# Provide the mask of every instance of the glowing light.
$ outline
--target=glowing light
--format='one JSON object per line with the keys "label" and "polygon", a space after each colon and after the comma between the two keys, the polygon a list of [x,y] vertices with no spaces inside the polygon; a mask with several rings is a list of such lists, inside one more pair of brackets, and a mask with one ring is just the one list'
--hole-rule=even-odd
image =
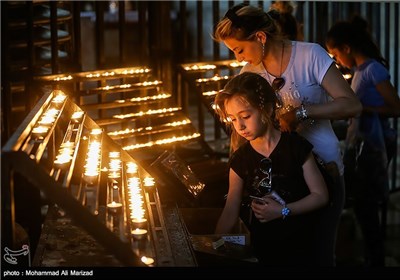
{"label": "glowing light", "polygon": [[115,74],[113,71],[111,72],[106,72],[101,75],[105,77],[111,76],[114,76]]}
{"label": "glowing light", "polygon": [[[108,132],[107,134],[110,136],[115,136],[128,135],[128,134],[140,132],[144,130],[149,131],[153,130],[153,127],[149,126],[148,127],[144,127],[133,129],[128,129],[116,131]],[[171,126],[174,127],[183,126],[191,123],[191,121],[187,119],[187,120],[176,121],[169,123],[164,124],[159,127],[167,127]]]}
{"label": "glowing light", "polygon": [[147,234],[147,230],[145,229],[141,229],[137,228],[133,230],[131,230],[131,235],[137,240],[139,240],[144,239]]}
{"label": "glowing light", "polygon": [[107,85],[107,86],[97,88],[97,90],[102,90],[106,91],[111,90],[124,89],[134,87],[132,86],[143,87],[154,86],[162,84],[162,81],[155,80],[153,81],[147,81],[139,83],[133,84],[126,84],[111,86]]}
{"label": "glowing light", "polygon": [[100,128],[94,128],[96,129],[92,129],[90,133],[92,135],[100,135],[102,133],[102,129]]}
{"label": "glowing light", "polygon": [[146,86],[150,86],[155,85],[162,84],[162,82],[157,80],[153,80],[155,81],[146,81],[141,83],[137,83],[136,85],[146,87]]}
{"label": "glowing light", "polygon": [[209,64],[207,65],[199,65],[196,64],[189,66],[183,68],[187,71],[191,71],[204,70],[209,70],[216,69],[216,65]]}
{"label": "glowing light", "polygon": [[67,96],[60,90],[54,90],[53,92],[55,95],[53,99],[52,100],[53,103],[63,103]]}
{"label": "glowing light", "polygon": [[351,74],[350,74],[344,74],[343,77],[347,80],[353,77],[352,76]]}
{"label": "glowing light", "polygon": [[59,112],[60,111],[54,108],[50,108],[45,112],[41,118],[41,119],[38,123],[42,125],[51,125],[55,120]]}
{"label": "glowing light", "polygon": [[89,73],[91,74],[87,74],[86,77],[87,78],[95,78],[100,77],[100,74],[98,73]]}
{"label": "glowing light", "polygon": [[121,176],[120,169],[121,171],[121,166],[120,153],[118,152],[110,152],[109,155],[110,160],[109,165],[109,167],[108,172],[109,170],[108,178],[120,178]]}
{"label": "glowing light", "polygon": [[100,142],[96,141],[93,141],[89,143],[89,146],[86,161],[84,175],[88,177],[93,177],[98,176],[100,168],[101,156],[101,147]]}
{"label": "glowing light", "polygon": [[167,108],[157,109],[153,110],[151,109],[145,112],[141,111],[136,113],[122,114],[112,116],[115,118],[123,119],[127,118],[140,116],[147,115],[161,114],[162,113],[173,112],[181,110],[181,108],[180,107],[177,107],[173,108]]}
{"label": "glowing light", "polygon": [[150,265],[154,263],[154,259],[150,257],[143,256],[141,259],[142,262],[147,265]]}
{"label": "glowing light", "polygon": [[213,96],[217,94],[219,92],[217,91],[206,91],[208,92],[203,92],[202,95],[205,96]]}
{"label": "glowing light", "polygon": [[74,78],[70,75],[69,75],[65,77],[57,77],[52,80],[56,81],[64,81],[71,80]]}
{"label": "glowing light", "polygon": [[216,82],[214,81],[226,80],[230,78],[229,76],[220,76],[216,75],[211,78],[204,78],[196,79],[196,82],[200,83],[204,83],[213,81]]}
{"label": "glowing light", "polygon": [[129,162],[125,165],[127,165],[127,171],[125,171],[129,174],[136,174],[138,170],[138,165],[136,163],[132,162]]}
{"label": "glowing light", "polygon": [[202,134],[197,133],[193,133],[193,134],[188,136],[184,136],[176,137],[176,136],[169,138],[159,140],[155,141],[151,141],[146,143],[138,144],[131,145],[123,147],[124,150],[132,150],[146,147],[150,147],[154,145],[160,145],[167,144],[175,142],[186,141],[200,136]]}
{"label": "glowing light", "polygon": [[118,152],[110,152],[109,155],[110,158],[120,158],[120,152],[116,151]]}
{"label": "glowing light", "polygon": [[128,100],[131,102],[141,102],[145,101],[154,100],[166,99],[172,96],[171,95],[171,94],[162,93],[162,94],[152,96],[140,97],[132,98]]}
{"label": "glowing light", "polygon": [[38,126],[32,129],[32,131],[33,134],[41,135],[46,134],[49,129],[48,127],[42,126]]}
{"label": "glowing light", "polygon": [[138,69],[126,69],[120,72],[117,71],[118,74],[126,75],[135,74],[149,73],[150,71],[150,69],[148,68],[140,68]]}
{"label": "glowing light", "polygon": [[84,114],[84,112],[82,111],[75,111],[71,117],[71,119],[76,120],[77,120],[81,119]]}
{"label": "glowing light", "polygon": [[229,64],[231,68],[232,67],[234,68],[241,67],[242,67],[246,65],[246,62],[244,61],[240,62],[233,62]]}
{"label": "glowing light", "polygon": [[112,202],[107,204],[107,210],[114,214],[115,214],[121,211],[122,209],[122,205],[123,207],[122,203],[117,202],[113,201]]}
{"label": "glowing light", "polygon": [[155,185],[155,181],[154,178],[150,177],[146,177],[143,179],[143,183],[145,187],[150,187]]}
{"label": "glowing light", "polygon": [[139,177],[131,177],[127,179],[128,191],[129,203],[130,213],[130,217],[132,222],[135,220],[140,220],[144,219],[145,215],[144,204],[143,197],[140,185],[140,181]]}
{"label": "glowing light", "polygon": [[56,156],[56,160],[53,162],[58,165],[63,165],[69,163],[72,159],[73,158],[72,156],[74,152],[74,148],[75,144],[72,142],[68,141],[62,144],[61,144],[58,155]]}
{"label": "glowing light", "polygon": [[148,219],[142,218],[138,219],[134,218],[134,220],[133,218],[131,222],[132,224],[132,228],[144,228],[146,226],[147,220]]}

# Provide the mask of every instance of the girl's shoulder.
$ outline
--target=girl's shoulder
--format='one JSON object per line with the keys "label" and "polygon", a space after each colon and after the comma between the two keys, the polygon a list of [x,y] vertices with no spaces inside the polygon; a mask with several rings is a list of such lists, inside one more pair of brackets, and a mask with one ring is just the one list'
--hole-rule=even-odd
{"label": "girl's shoulder", "polygon": [[305,138],[296,132],[282,132],[282,134],[281,138],[282,142],[293,147],[307,147],[307,149],[309,149],[313,147],[311,143]]}
{"label": "girl's shoulder", "polygon": [[252,151],[252,148],[249,142],[250,141],[247,141],[241,145],[233,154],[232,156],[241,156],[245,155],[250,152],[251,149]]}
{"label": "girl's shoulder", "polygon": [[368,60],[360,66],[361,70],[363,68],[376,71],[383,71],[388,72],[388,71],[384,65],[376,60],[377,59],[370,59]]}
{"label": "girl's shoulder", "polygon": [[281,137],[283,140],[293,142],[305,140],[305,138],[296,132],[294,131],[292,132],[281,132]]}
{"label": "girl's shoulder", "polygon": [[364,73],[364,75],[376,83],[378,83],[385,80],[390,80],[390,74],[386,67],[376,60],[374,59],[370,59],[358,67],[358,71],[360,71]]}

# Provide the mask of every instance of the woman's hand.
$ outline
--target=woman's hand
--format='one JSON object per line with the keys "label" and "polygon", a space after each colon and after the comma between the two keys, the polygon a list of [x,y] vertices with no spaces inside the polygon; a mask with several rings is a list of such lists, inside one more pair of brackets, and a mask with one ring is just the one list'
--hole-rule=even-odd
{"label": "woman's hand", "polygon": [[299,123],[299,122],[296,116],[296,108],[290,107],[289,109],[287,108],[283,108],[279,110],[277,110],[277,116],[280,126],[280,130],[286,132],[288,132],[295,131]]}
{"label": "woman's hand", "polygon": [[261,203],[258,201],[253,200],[251,204],[251,207],[253,211],[255,216],[261,223],[265,223],[275,219],[281,217],[281,210],[283,206],[277,202],[272,198],[264,195],[263,199],[266,203]]}

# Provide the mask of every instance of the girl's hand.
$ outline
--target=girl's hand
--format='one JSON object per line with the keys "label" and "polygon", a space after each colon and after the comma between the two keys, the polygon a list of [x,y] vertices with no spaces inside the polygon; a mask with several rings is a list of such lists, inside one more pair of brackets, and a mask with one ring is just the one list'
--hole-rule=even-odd
{"label": "girl's hand", "polygon": [[252,201],[251,207],[253,211],[256,218],[262,223],[268,222],[277,218],[281,218],[281,210],[283,206],[277,202],[273,199],[267,196],[262,197],[264,198],[265,203],[261,203],[257,201]]}

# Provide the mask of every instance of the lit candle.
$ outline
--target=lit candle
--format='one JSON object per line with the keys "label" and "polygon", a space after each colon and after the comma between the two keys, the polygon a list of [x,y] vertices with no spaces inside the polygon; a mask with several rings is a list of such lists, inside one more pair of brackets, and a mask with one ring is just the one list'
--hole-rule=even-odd
{"label": "lit candle", "polygon": [[129,174],[133,174],[137,173],[138,169],[138,167],[136,163],[132,162],[129,162],[125,165],[127,165],[127,171],[125,171]]}
{"label": "lit candle", "polygon": [[154,263],[154,259],[150,257],[143,256],[141,259],[142,262],[147,265],[152,265]]}
{"label": "lit candle", "polygon": [[93,141],[89,143],[86,160],[85,166],[85,171],[84,173],[86,182],[90,184],[96,183],[95,182],[99,173],[101,157],[101,147],[100,142],[96,141]]}
{"label": "lit candle", "polygon": [[155,185],[155,183],[154,178],[150,177],[145,177],[147,178],[144,178],[143,182],[145,187],[151,187]]}
{"label": "lit candle", "polygon": [[71,117],[71,118],[74,122],[78,122],[82,117],[84,113],[83,111],[75,111]]}
{"label": "lit candle", "polygon": [[145,229],[136,228],[135,230],[131,230],[131,234],[136,240],[140,240],[144,238],[147,234],[147,230]]}
{"label": "lit candle", "polygon": [[145,227],[146,223],[147,223],[147,219],[143,218],[133,218],[132,221],[132,226],[135,228],[141,228]]}
{"label": "lit candle", "polygon": [[38,126],[32,129],[32,133],[38,136],[42,136],[46,134],[48,132],[49,128],[44,126]]}
{"label": "lit candle", "polygon": [[113,171],[108,174],[108,178],[112,179],[116,179],[121,177],[119,172]]}
{"label": "lit candle", "polygon": [[111,201],[113,202],[107,204],[107,208],[111,213],[115,214],[119,212],[122,208],[122,203],[118,203],[114,201]]}

